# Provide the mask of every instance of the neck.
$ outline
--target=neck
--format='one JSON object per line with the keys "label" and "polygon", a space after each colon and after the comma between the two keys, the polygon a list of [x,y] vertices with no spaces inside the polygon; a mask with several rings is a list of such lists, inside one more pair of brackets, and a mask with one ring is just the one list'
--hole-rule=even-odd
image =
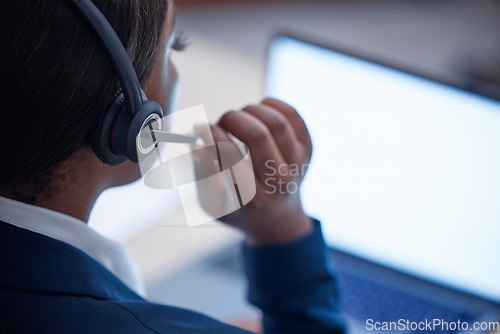
{"label": "neck", "polygon": [[109,186],[99,169],[103,170],[100,163],[89,163],[88,159],[84,159],[85,152],[77,154],[73,157],[61,163],[51,174],[48,182],[38,182],[35,178],[35,184],[30,184],[19,186],[8,186],[0,187],[0,196],[38,206],[63,213],[78,219],[84,222],[88,222],[91,210],[97,198],[102,191]]}
{"label": "neck", "polygon": [[103,191],[95,187],[88,187],[85,189],[80,189],[77,191],[67,191],[55,194],[48,198],[42,198],[37,201],[36,205],[41,207],[60,212],[78,219],[86,223],[87,223],[92,209],[98,196]]}
{"label": "neck", "polygon": [[9,187],[4,187],[0,188],[0,196],[6,197],[14,200],[60,212],[78,219],[87,223],[93,206],[98,196],[106,188],[92,180],[88,180],[84,183],[79,182],[69,186],[65,185],[64,188],[51,186],[46,192],[42,191],[41,193],[35,194],[28,192],[24,189]]}
{"label": "neck", "polygon": [[[103,164],[93,153],[90,147],[86,147],[76,153],[69,159],[61,163],[55,172],[45,190],[41,191],[37,189],[28,193],[32,197],[26,196],[27,192],[23,192],[22,189],[0,187],[0,195],[9,198],[25,202],[69,215],[82,221],[87,222],[94,204],[101,192],[110,187],[126,184],[134,181],[140,178],[140,170],[137,164],[131,162],[127,162],[118,166],[108,166]],[[25,199],[34,199],[31,202]]]}

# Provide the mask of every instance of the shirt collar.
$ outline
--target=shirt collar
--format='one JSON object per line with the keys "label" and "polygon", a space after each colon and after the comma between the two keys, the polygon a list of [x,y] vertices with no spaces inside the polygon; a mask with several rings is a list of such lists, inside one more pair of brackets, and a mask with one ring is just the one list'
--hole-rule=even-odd
{"label": "shirt collar", "polygon": [[0,220],[20,228],[44,235],[71,245],[77,248],[87,254],[116,276],[131,289],[141,296],[146,296],[144,284],[136,267],[132,260],[126,247],[122,244],[103,236],[82,221],[73,217],[55,211],[13,200],[4,197],[0,197]]}

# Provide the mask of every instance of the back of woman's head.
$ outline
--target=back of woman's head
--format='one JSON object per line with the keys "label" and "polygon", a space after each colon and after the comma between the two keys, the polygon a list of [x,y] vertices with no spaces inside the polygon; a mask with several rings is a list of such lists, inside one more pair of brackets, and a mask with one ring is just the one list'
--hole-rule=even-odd
{"label": "back of woman's head", "polygon": [[[99,121],[119,86],[118,79],[102,47],[89,27],[66,0],[16,0],[3,3],[0,13],[0,58],[1,102],[0,140],[1,144],[0,184],[22,189],[29,193],[41,192],[47,185],[56,166],[89,143],[89,132]],[[126,48],[142,85],[150,75],[156,59],[159,42],[166,15],[167,0],[93,0],[96,5],[108,19]]]}

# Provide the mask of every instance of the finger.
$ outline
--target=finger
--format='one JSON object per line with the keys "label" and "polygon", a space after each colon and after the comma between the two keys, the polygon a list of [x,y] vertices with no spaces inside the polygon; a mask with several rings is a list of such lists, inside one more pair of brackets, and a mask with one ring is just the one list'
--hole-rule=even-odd
{"label": "finger", "polygon": [[231,141],[226,132],[217,126],[206,124],[201,124],[194,126],[194,132],[203,139],[207,146],[200,148],[192,147],[193,158],[195,163],[195,171],[198,180],[215,174],[222,171],[220,159],[216,143],[225,142],[231,142]]}
{"label": "finger", "polygon": [[205,146],[207,147],[199,148],[193,147],[191,151],[193,158],[196,181],[202,180],[206,178],[214,175],[220,172],[220,169],[215,162],[217,157],[215,146]]}
{"label": "finger", "polygon": [[[211,125],[211,129],[215,144],[210,147],[216,148],[216,154],[218,158],[218,164],[220,167],[220,172],[229,170],[229,174],[222,175],[218,176],[227,183],[225,188],[225,197],[219,197],[224,198],[229,206],[229,202],[237,203],[241,206],[245,204],[254,196],[256,185],[254,173],[250,160],[244,160],[248,153],[248,148],[244,147],[244,144],[239,142],[235,143],[228,133],[220,127],[216,125]],[[229,188],[229,181],[232,181],[232,185]],[[236,191],[236,197],[233,196]]]}
{"label": "finger", "polygon": [[242,143],[236,143],[230,138],[228,133],[220,127],[216,125],[211,125],[210,127],[212,132],[213,138],[216,145],[217,153],[218,160],[221,167],[221,170],[225,170],[235,165],[245,157],[246,153]]}
{"label": "finger", "polygon": [[193,151],[192,152],[195,163],[195,167],[196,181],[203,181],[201,182],[196,182],[198,198],[201,207],[210,215],[215,218],[219,217],[223,213],[231,193],[227,191],[228,188],[222,173],[220,173],[219,166],[214,163],[213,156],[218,154],[211,151],[216,151],[214,144],[203,148],[199,148]]}
{"label": "finger", "polygon": [[214,139],[212,131],[211,125],[207,123],[202,123],[200,124],[196,124],[193,129],[195,134],[199,136],[204,142],[207,146],[212,145],[214,145]]}
{"label": "finger", "polygon": [[242,112],[230,111],[222,116],[218,123],[219,126],[246,144],[250,151],[250,154],[257,179],[262,182],[265,182],[266,174],[269,170],[286,164],[282,155],[267,126],[255,117],[248,113]]}
{"label": "finger", "polygon": [[306,148],[309,155],[312,153],[312,142],[310,137],[309,132],[305,123],[297,111],[292,107],[286,103],[276,99],[270,98],[266,98],[261,103],[272,107],[276,109],[284,115],[288,119],[296,134],[299,141],[303,143]]}
{"label": "finger", "polygon": [[265,124],[270,130],[279,149],[283,157],[289,164],[297,162],[297,157],[301,155],[299,153],[301,148],[294,130],[285,116],[274,108],[270,106],[261,104],[262,105],[251,105],[243,108],[244,111],[249,113]]}

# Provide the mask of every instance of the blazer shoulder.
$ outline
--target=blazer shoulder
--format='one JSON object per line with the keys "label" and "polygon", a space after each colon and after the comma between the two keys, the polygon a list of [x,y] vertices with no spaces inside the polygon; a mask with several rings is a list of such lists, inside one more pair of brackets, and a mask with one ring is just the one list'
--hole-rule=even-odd
{"label": "blazer shoulder", "polygon": [[123,334],[131,333],[180,333],[221,334],[243,334],[248,332],[223,323],[204,315],[191,311],[179,308],[151,303],[143,300],[98,299],[94,297],[57,294],[47,294],[0,286],[0,327],[7,333],[111,333]]}

